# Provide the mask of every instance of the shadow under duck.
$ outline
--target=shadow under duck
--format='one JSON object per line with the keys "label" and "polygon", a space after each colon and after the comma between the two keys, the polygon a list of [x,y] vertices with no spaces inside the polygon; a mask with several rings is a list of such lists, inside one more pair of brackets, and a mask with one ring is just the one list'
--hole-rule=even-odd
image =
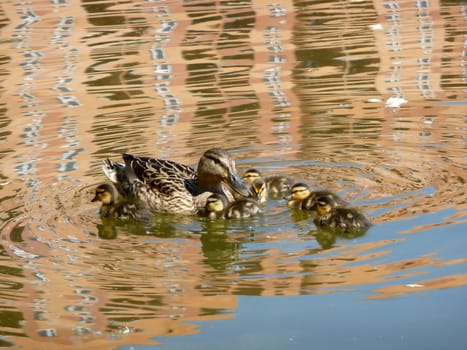
{"label": "shadow under duck", "polygon": [[103,171],[109,179],[114,184],[122,197],[141,201],[146,204],[151,211],[166,213],[196,214],[205,205],[207,197],[213,193],[223,194],[229,201],[250,196],[250,191],[239,178],[236,171],[235,162],[225,150],[218,148],[213,148],[206,151],[200,158],[197,169],[188,166],[171,160],[160,159],[123,154],[124,164],[115,163],[108,159],[104,162]]}

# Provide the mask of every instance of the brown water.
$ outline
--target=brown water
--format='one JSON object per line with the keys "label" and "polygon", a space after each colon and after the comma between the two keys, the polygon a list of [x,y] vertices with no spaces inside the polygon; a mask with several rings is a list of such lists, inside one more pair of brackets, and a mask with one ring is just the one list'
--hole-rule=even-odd
{"label": "brown water", "polygon": [[[229,2],[173,1],[95,1],[49,0],[22,2],[6,0],[0,3],[0,203],[1,223],[0,288],[0,346],[33,349],[193,349],[338,348],[363,349],[464,348],[467,344],[465,311],[467,305],[465,157],[466,126],[465,61],[464,43],[466,8],[456,1],[233,1]],[[95,185],[105,180],[100,165],[106,157],[118,160],[122,151],[196,164],[202,152],[215,145],[231,150],[240,172],[253,166],[268,174],[286,174],[316,187],[333,189],[367,213],[376,225],[360,237],[337,237],[317,232],[309,215],[289,211],[283,200],[269,201],[263,215],[247,221],[209,222],[197,218],[157,215],[151,224],[100,220],[96,204],[90,202]]]}

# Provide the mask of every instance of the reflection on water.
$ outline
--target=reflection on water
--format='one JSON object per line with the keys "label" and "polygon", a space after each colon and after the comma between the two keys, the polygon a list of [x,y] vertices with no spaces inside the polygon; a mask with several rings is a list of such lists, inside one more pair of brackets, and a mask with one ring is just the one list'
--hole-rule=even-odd
{"label": "reflection on water", "polygon": [[[356,300],[378,302],[423,295],[428,311],[436,293],[466,287],[464,240],[462,233],[466,229],[464,81],[463,65],[465,9],[455,1],[350,1],[219,2],[173,1],[83,2],[35,0],[31,2],[7,2],[0,4],[0,144],[0,226],[2,241],[0,259],[0,345],[30,348],[106,348],[129,344],[154,344],[161,339],[204,332],[192,321],[216,322],[233,319],[243,312],[242,296],[307,296],[303,309],[315,297],[353,292]],[[172,159],[193,165],[205,149],[216,145],[231,150],[240,172],[254,166],[266,174],[284,174],[319,188],[330,188],[367,213],[375,224],[366,234],[349,236],[316,229],[311,213],[289,210],[282,198],[267,202],[263,215],[247,220],[209,220],[173,215],[156,215],[150,223],[98,218],[96,206],[90,202],[96,184],[102,182],[101,161],[125,152]],[[277,297],[277,309],[289,307],[290,299]],[[242,332],[253,328],[253,319],[242,326]],[[226,338],[239,346],[235,331]],[[297,324],[308,325],[308,319],[296,318]],[[449,322],[463,324],[454,316]],[[257,314],[268,314],[258,306]],[[462,333],[451,336],[462,341]],[[202,340],[199,348],[209,347]]]}

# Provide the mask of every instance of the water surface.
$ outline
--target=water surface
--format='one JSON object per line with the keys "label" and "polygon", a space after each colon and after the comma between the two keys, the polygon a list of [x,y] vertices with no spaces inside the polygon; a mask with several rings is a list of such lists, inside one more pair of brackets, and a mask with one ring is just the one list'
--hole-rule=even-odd
{"label": "water surface", "polygon": [[[465,348],[467,341],[464,310],[467,305],[465,157],[465,49],[464,44],[465,8],[455,1],[282,1],[203,2],[191,1],[34,1],[26,2],[3,1],[0,7],[0,214],[0,346],[30,349],[166,349],[274,349],[335,348],[362,349]],[[283,174],[316,187],[332,189],[367,214],[375,224],[365,235],[335,236],[316,230],[310,214],[288,210],[284,199],[269,200],[262,215],[249,220],[213,221],[175,215],[156,215],[151,223],[100,219],[96,205],[90,202],[95,186],[105,180],[101,167],[103,158],[119,159],[122,152],[172,159],[194,166],[205,149],[216,146],[230,150],[240,172],[254,166],[266,174]]]}

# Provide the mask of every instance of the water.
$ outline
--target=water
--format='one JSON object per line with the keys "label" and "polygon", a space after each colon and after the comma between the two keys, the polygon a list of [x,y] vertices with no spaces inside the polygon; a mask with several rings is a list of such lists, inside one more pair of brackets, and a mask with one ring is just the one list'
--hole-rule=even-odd
{"label": "water", "polygon": [[[1,232],[0,277],[0,346],[32,349],[151,349],[286,348],[414,349],[464,348],[467,344],[465,316],[466,294],[465,89],[464,7],[455,1],[239,2],[187,2],[171,1],[85,2],[35,1],[27,2],[4,1],[0,6],[0,159],[0,228]],[[118,160],[123,152],[167,158],[194,165],[205,150],[215,145],[228,149],[236,160],[239,173],[254,166],[266,174],[285,174],[315,187],[333,189],[369,215],[375,225],[365,235],[337,237],[317,231],[309,214],[289,210],[282,199],[268,201],[263,215],[249,220],[211,222],[194,217],[158,214],[150,224],[100,219],[96,205],[90,202],[95,186],[104,181],[100,163],[107,157]]]}

